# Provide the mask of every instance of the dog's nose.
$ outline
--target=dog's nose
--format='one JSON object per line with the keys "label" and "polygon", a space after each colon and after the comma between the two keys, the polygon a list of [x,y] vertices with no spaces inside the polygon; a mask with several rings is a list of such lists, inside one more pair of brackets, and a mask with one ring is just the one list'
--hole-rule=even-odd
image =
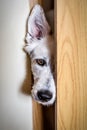
{"label": "dog's nose", "polygon": [[49,101],[52,97],[52,93],[50,91],[46,90],[41,90],[37,92],[37,95],[40,101],[45,102]]}

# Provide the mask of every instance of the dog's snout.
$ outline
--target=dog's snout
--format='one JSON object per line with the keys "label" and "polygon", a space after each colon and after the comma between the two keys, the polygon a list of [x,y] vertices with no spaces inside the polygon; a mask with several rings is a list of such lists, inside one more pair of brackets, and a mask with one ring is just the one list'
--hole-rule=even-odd
{"label": "dog's snout", "polygon": [[41,90],[37,92],[37,95],[40,101],[45,102],[49,101],[49,99],[50,101],[52,97],[52,93],[50,91],[46,90]]}

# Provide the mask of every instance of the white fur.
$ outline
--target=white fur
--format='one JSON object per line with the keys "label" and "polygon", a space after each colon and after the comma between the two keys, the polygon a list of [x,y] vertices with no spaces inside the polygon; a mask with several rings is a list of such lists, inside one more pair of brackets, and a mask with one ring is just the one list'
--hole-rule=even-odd
{"label": "white fur", "polygon": [[[46,20],[44,12],[41,6],[40,5],[36,5],[33,9],[29,17],[28,22],[28,31],[26,37],[27,45],[25,47],[26,52],[30,55],[31,59],[31,65],[32,71],[34,78],[34,83],[32,91],[32,95],[35,100],[40,103],[44,105],[50,105],[54,103],[55,99],[56,92],[55,83],[52,71],[52,69],[51,69],[54,63],[54,59],[51,58],[54,57],[54,43],[53,36],[49,34],[50,30],[50,27]],[[53,96],[51,100],[47,102],[43,102],[38,99],[37,94],[38,91],[42,89],[49,90],[52,94]],[[43,66],[43,67],[38,65],[35,60],[39,58],[41,59],[45,58],[46,60],[47,66]],[[37,33],[40,37],[40,39],[37,38]],[[41,35],[39,35],[39,33],[41,30]],[[38,28],[37,24],[40,25]],[[47,80],[49,81],[47,85]]]}

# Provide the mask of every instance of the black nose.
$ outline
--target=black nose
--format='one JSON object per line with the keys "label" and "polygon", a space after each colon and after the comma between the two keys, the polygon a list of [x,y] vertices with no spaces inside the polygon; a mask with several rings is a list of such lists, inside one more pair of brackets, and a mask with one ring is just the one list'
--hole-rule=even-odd
{"label": "black nose", "polygon": [[37,92],[37,95],[40,101],[45,102],[49,101],[52,97],[52,93],[50,91],[46,90],[41,90]]}

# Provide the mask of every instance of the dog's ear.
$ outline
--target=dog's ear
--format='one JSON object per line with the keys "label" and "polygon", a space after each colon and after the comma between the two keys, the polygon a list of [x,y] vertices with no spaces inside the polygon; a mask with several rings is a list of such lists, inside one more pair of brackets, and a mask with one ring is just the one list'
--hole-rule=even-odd
{"label": "dog's ear", "polygon": [[40,39],[40,38],[45,36],[45,35],[49,34],[50,30],[50,27],[47,21],[43,10],[41,6],[37,4],[38,5],[35,5],[30,14],[28,21],[28,32],[30,36],[30,37]]}

